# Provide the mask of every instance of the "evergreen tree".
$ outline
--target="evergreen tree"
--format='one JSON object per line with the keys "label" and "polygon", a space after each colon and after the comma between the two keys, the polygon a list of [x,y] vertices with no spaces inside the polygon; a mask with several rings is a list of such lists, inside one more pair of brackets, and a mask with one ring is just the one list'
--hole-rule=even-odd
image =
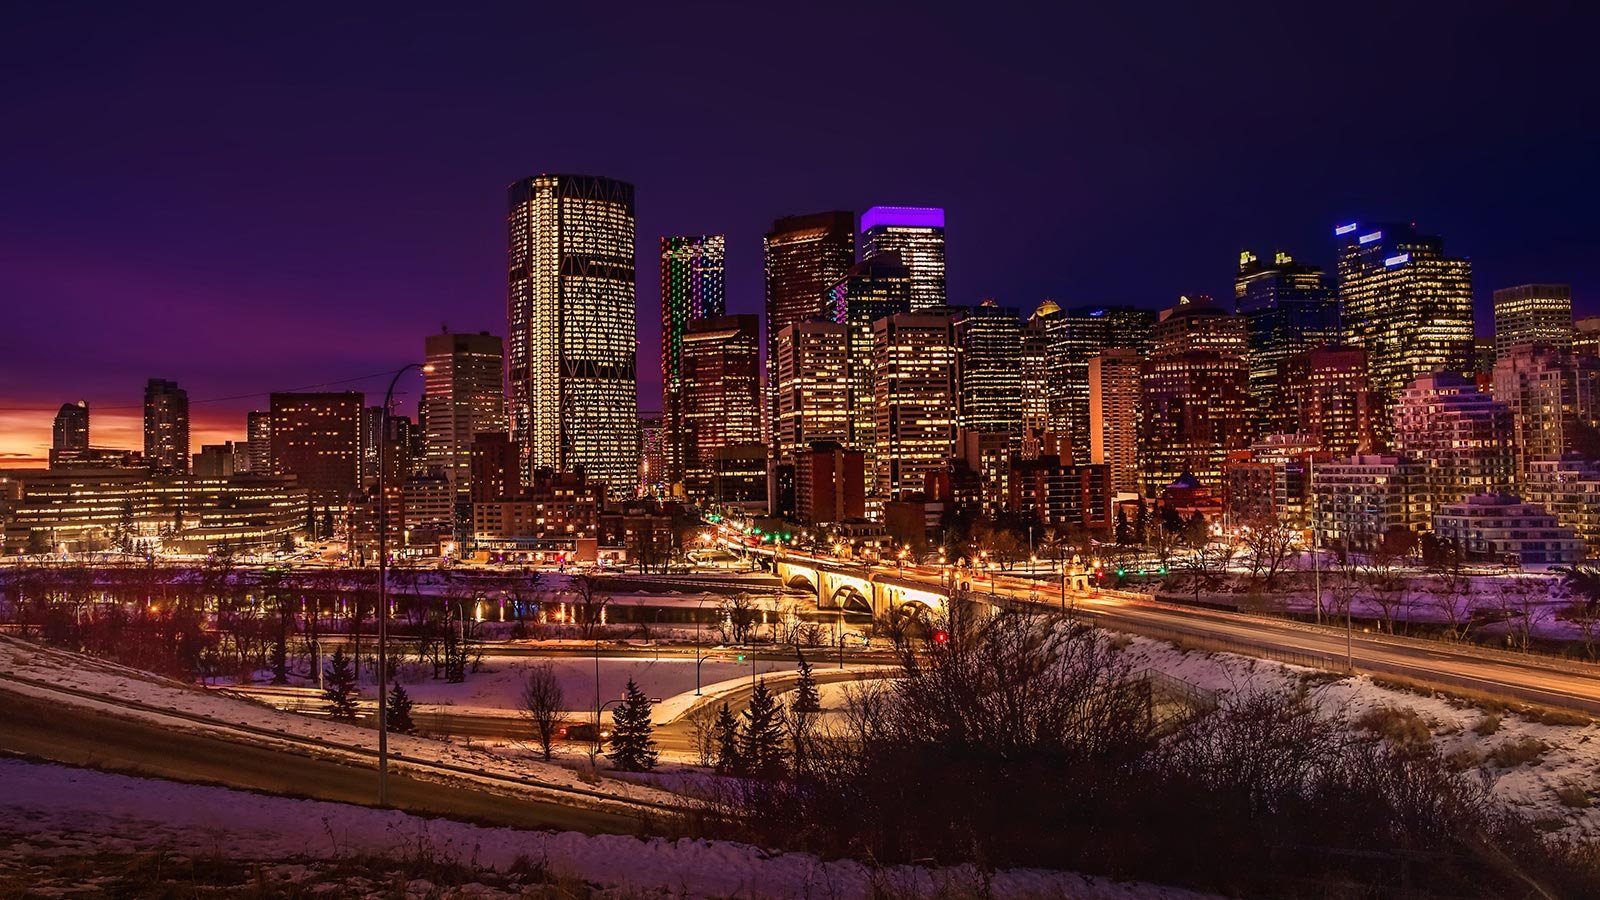
{"label": "evergreen tree", "polygon": [[393,685],[388,698],[386,714],[386,728],[390,733],[411,734],[415,732],[415,726],[412,717],[413,702],[401,684],[397,680]]}
{"label": "evergreen tree", "polygon": [[627,684],[623,701],[613,712],[614,726],[608,755],[618,768],[627,771],[642,771],[654,768],[657,761],[656,744],[652,737],[653,726],[650,720],[651,702],[630,677]]}
{"label": "evergreen tree", "polygon": [[787,748],[779,709],[775,698],[767,689],[763,678],[757,684],[748,708],[743,714],[745,719],[741,741],[741,756],[746,774],[761,778],[778,778],[786,772]]}
{"label": "evergreen tree", "polygon": [[324,694],[328,704],[327,711],[331,718],[351,721],[355,719],[357,710],[355,677],[349,660],[341,646],[336,648],[325,674],[325,685]]}
{"label": "evergreen tree", "polygon": [[799,674],[796,695],[793,705],[794,711],[804,713],[812,713],[821,711],[820,699],[816,683],[812,671],[812,666],[804,659],[803,654],[797,654],[798,658]]}
{"label": "evergreen tree", "polygon": [[1128,519],[1125,507],[1119,506],[1116,514],[1114,536],[1115,544],[1126,546],[1133,543],[1133,536],[1132,527]]}
{"label": "evergreen tree", "polygon": [[742,770],[740,747],[739,723],[728,704],[724,701],[712,726],[716,743],[716,756],[715,769],[718,774],[734,774]]}

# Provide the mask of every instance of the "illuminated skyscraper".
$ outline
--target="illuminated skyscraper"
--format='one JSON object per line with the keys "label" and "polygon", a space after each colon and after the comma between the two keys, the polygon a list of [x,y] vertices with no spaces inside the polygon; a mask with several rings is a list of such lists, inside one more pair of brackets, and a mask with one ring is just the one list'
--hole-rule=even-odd
{"label": "illuminated skyscraper", "polygon": [[1319,268],[1295,263],[1288,253],[1276,252],[1271,265],[1257,258],[1253,252],[1241,252],[1235,283],[1236,310],[1246,321],[1249,349],[1251,394],[1258,416],[1268,421],[1284,418],[1283,407],[1293,399],[1280,389],[1279,366],[1284,359],[1317,347],[1340,341],[1339,303],[1337,294]]}
{"label": "illuminated skyscraper", "polygon": [[424,442],[426,463],[445,475],[457,497],[465,501],[470,495],[472,444],[479,433],[506,432],[507,422],[503,384],[504,346],[501,337],[482,332],[475,334],[440,333],[426,337],[423,404],[426,411]]}
{"label": "illuminated skyscraper", "polygon": [[854,263],[854,212],[837,210],[778,219],[764,239],[764,252],[767,389],[772,396],[768,412],[775,437],[778,411],[777,347],[779,333],[795,323],[833,319],[832,310],[827,307],[826,291],[844,277]]}
{"label": "illuminated skyscraper", "polygon": [[833,322],[849,327],[849,379],[850,389],[848,438],[842,443],[845,448],[864,452],[864,478],[875,478],[874,462],[876,421],[873,394],[873,323],[885,317],[909,311],[911,282],[908,269],[899,264],[898,253],[887,252],[852,266],[846,276],[829,288],[827,298]]}
{"label": "illuminated skyscraper", "polygon": [[956,321],[956,337],[959,350],[958,382],[959,388],[959,427],[979,432],[1019,434],[1021,429],[1022,357],[1022,323],[1016,309],[998,306],[993,300],[987,300],[961,314]]}
{"label": "illuminated skyscraper", "polygon": [[1576,319],[1573,325],[1573,337],[1572,350],[1574,354],[1600,358],[1600,316],[1590,316]]}
{"label": "illuminated skyscraper", "polygon": [[1130,348],[1107,348],[1089,360],[1090,463],[1109,467],[1113,490],[1119,493],[1137,493],[1139,489],[1138,444],[1142,359],[1138,351]]}
{"label": "illuminated skyscraper", "polygon": [[248,462],[248,471],[254,474],[271,474],[273,470],[271,456],[271,416],[269,411],[252,411],[247,414],[247,423],[246,458]]}
{"label": "illuminated skyscraper", "polygon": [[1280,361],[1277,383],[1286,386],[1278,418],[1262,418],[1263,427],[1284,434],[1297,434],[1316,441],[1319,449],[1337,458],[1372,454],[1374,447],[1374,406],[1367,374],[1365,351],[1358,347],[1335,345],[1303,351]]}
{"label": "illuminated skyscraper", "polygon": [[1158,496],[1165,487],[1187,472],[1215,489],[1220,487],[1223,461],[1229,451],[1248,448],[1251,430],[1246,328],[1244,321],[1204,295],[1180,298],[1178,305],[1162,312],[1154,333],[1154,347],[1141,368],[1140,458],[1145,496]]}
{"label": "illuminated skyscraper", "polygon": [[1542,343],[1565,353],[1572,349],[1574,326],[1570,286],[1555,284],[1527,284],[1495,290],[1493,296],[1494,328],[1494,345],[1497,359],[1505,357],[1512,347],[1522,344]]}
{"label": "illuminated skyscraper", "polygon": [[874,390],[877,493],[890,500],[927,491],[930,474],[945,468],[953,455],[957,414],[957,350],[952,316],[917,313],[891,315],[874,323]]}
{"label": "illuminated skyscraper", "polygon": [[275,474],[295,476],[299,485],[307,490],[313,507],[341,509],[347,505],[351,494],[360,488],[360,459],[363,395],[359,392],[328,392],[324,393],[275,393],[270,396],[271,422],[271,455]]}
{"label": "illuminated skyscraper", "polygon": [[777,414],[773,428],[779,464],[791,465],[817,441],[829,441],[843,445],[847,443],[851,434],[849,364],[850,326],[831,322],[809,321],[790,325],[779,332],[776,357],[777,367]]}
{"label": "illuminated skyscraper", "polygon": [[911,280],[911,310],[916,311],[945,305],[947,301],[945,255],[945,214],[942,208],[876,206],[867,210],[861,216],[859,258],[864,261],[885,253],[897,253],[901,265],[907,267]]}
{"label": "illuminated skyscraper", "polygon": [[520,180],[509,187],[508,347],[511,433],[527,456],[529,481],[539,467],[571,472],[581,468],[589,480],[608,485],[612,493],[625,496],[634,491],[639,478],[634,245],[634,188],[630,184],[599,176],[541,175]]}
{"label": "illuminated skyscraper", "polygon": [[54,419],[52,433],[52,451],[85,451],[89,449],[89,432],[90,416],[87,402],[81,400],[76,403],[63,404]]}
{"label": "illuminated skyscraper", "polygon": [[1381,442],[1392,433],[1392,411],[1401,392],[1415,379],[1439,371],[1466,373],[1473,371],[1473,329],[1470,260],[1444,256],[1442,239],[1419,234],[1413,225],[1351,223],[1334,229],[1339,241],[1338,270],[1345,342],[1366,348],[1370,378],[1380,413],[1376,421]]}
{"label": "illuminated skyscraper", "polygon": [[761,443],[760,409],[759,318],[753,315],[739,315],[700,320],[689,325],[681,343],[682,381],[682,428],[686,434],[685,483],[692,498],[711,497],[718,451],[730,447]]}
{"label": "illuminated skyscraper", "polygon": [[186,475],[189,470],[189,403],[187,393],[173,381],[162,379],[149,379],[144,396],[144,461],[156,471]]}
{"label": "illuminated skyscraper", "polygon": [[681,482],[687,465],[689,435],[682,422],[682,338],[692,322],[726,315],[725,264],[725,239],[723,235],[694,235],[690,236],[663,236],[660,240],[661,262],[661,326],[662,417],[667,436],[663,449],[663,471],[659,477],[669,485]]}
{"label": "illuminated skyscraper", "polygon": [[[1077,465],[1089,464],[1090,454],[1088,360],[1108,348],[1131,348],[1143,353],[1149,352],[1154,314],[1147,310],[1121,306],[1083,306],[1045,317],[1048,345],[1048,365],[1050,397],[1050,431],[1070,445],[1070,460]],[[1068,456],[1064,447],[1061,456]]]}

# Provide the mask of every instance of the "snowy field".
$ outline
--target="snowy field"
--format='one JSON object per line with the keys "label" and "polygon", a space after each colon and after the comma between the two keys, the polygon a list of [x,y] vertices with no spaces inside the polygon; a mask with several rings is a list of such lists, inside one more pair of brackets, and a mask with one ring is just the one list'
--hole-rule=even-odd
{"label": "snowy field", "polygon": [[[512,897],[549,885],[584,891],[559,896],[782,898],[956,897],[1079,898],[1086,900],[1179,900],[1203,896],[1182,890],[1111,882],[1063,872],[1011,870],[985,875],[968,870],[870,866],[848,861],[824,861],[807,854],[774,852],[727,841],[651,839],[486,827],[336,803],[292,799],[13,760],[0,761],[0,875],[29,868],[31,896],[47,896],[71,888],[95,892],[97,885],[84,877],[81,860],[161,850],[174,855],[164,865],[178,877],[200,868],[183,862],[218,854],[237,864],[245,888],[273,887],[272,894],[333,890],[341,896],[421,896]],[[367,855],[426,857],[430,872],[464,868],[463,884],[441,884],[414,878],[401,883],[350,874],[357,860],[365,873],[376,868]],[[46,858],[57,857],[71,881],[55,882],[44,874]]]}
{"label": "snowy field", "polygon": [[[1134,637],[1126,648],[1138,667],[1148,667],[1222,695],[1308,686],[1312,697],[1325,711],[1345,713],[1353,720],[1372,709],[1387,707],[1414,710],[1426,725],[1442,753],[1456,758],[1491,781],[1494,794],[1520,811],[1555,822],[1577,834],[1600,838],[1600,808],[1563,802],[1560,793],[1600,803],[1600,724],[1544,724],[1529,716],[1477,706],[1442,696],[1426,696],[1382,686],[1366,676],[1332,678],[1328,673],[1230,653],[1181,650],[1166,642]],[[1493,761],[1496,750],[1526,741],[1541,741],[1546,749],[1531,763],[1503,766]]]}

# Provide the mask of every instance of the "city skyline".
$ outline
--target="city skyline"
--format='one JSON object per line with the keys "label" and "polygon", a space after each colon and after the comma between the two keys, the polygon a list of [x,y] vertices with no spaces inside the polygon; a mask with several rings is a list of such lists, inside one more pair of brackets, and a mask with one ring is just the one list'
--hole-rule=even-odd
{"label": "city skyline", "polygon": [[[1072,87],[1106,63],[1110,50],[1055,51],[995,75],[983,63],[1042,46],[1022,28],[927,36],[946,64],[921,63],[937,90],[886,116],[899,124],[884,155],[785,149],[805,114],[836,109],[826,90],[727,83],[709,63],[667,77],[718,86],[746,105],[771,98],[773,111],[693,137],[704,158],[637,152],[617,135],[644,123],[684,137],[692,126],[663,119],[650,102],[629,96],[618,112],[571,113],[593,128],[555,139],[451,110],[457,100],[482,114],[505,108],[513,98],[494,84],[498,63],[461,64],[498,39],[468,16],[410,74],[390,56],[416,49],[399,25],[335,18],[288,36],[279,22],[260,22],[249,39],[209,21],[75,23],[76,50],[120,65],[143,90],[124,98],[116,85],[58,69],[65,31],[44,10],[25,12],[10,69],[27,87],[16,122],[27,138],[0,151],[14,180],[1,224],[0,290],[15,318],[0,340],[0,464],[44,463],[53,415],[63,402],[89,401],[97,446],[140,446],[140,388],[151,376],[174,379],[192,394],[191,447],[244,438],[244,416],[274,391],[342,382],[413,360],[418,337],[440,329],[505,335],[503,190],[535,171],[590,171],[639,185],[637,247],[649,253],[663,234],[727,234],[728,313],[762,313],[761,236],[779,216],[887,205],[942,207],[948,218],[949,299],[969,306],[988,296],[1026,312],[1047,296],[1067,307],[1099,302],[1162,309],[1193,290],[1225,297],[1238,249],[1281,250],[1332,273],[1337,265],[1330,227],[1346,221],[1412,220],[1472,262],[1476,333],[1489,333],[1493,291],[1522,283],[1570,283],[1578,314],[1600,313],[1592,183],[1571,177],[1596,145],[1597,126],[1574,115],[1597,91],[1561,46],[1578,31],[1472,15],[1436,22],[1418,10],[1396,14],[1392,34],[1437,27],[1449,48],[1407,47],[1315,13],[1241,26],[1202,59],[1174,33],[1153,36],[1145,70],[1084,99]],[[1361,115],[1334,109],[1326,72],[1338,68],[1338,48],[1361,48],[1371,70],[1404,64],[1417,85],[1446,84],[1436,118],[1480,116],[1497,124],[1490,132],[1435,129],[1396,109]],[[640,407],[660,397],[657,266],[636,252],[635,304]],[[1228,136],[1241,92],[1264,110],[1299,99],[1328,112],[1267,142]],[[1174,78],[1182,65],[1203,101],[1148,125],[1116,112],[1156,80]],[[1549,58],[1538,73],[1458,71],[1458,62],[1516,38],[1536,33]],[[884,67],[923,61],[913,39],[942,25],[873,12],[859,24],[877,33],[905,32],[876,53]],[[671,26],[640,10],[620,37],[629,75],[657,70],[663,54],[646,35]],[[317,58],[317,91],[272,64],[285,44]],[[114,139],[92,139],[90,123],[61,111],[88,105],[113,109]],[[1318,27],[1333,50],[1275,47],[1268,38]],[[216,100],[255,83],[276,89],[235,109]],[[942,122],[1003,129],[1002,142],[951,134]],[[996,191],[971,171],[1025,180],[1029,191]],[[1106,137],[1065,152],[1057,139],[1070,127]],[[370,190],[374,177],[411,183],[403,201]],[[219,109],[204,121],[177,120],[178,100]],[[1283,68],[1280,85],[1256,85],[1251,67],[1272,62]],[[337,57],[331,50],[358,24],[372,40]],[[819,21],[797,23],[790,48],[827,33]],[[551,88],[548,100],[580,100],[601,87]],[[289,116],[304,116],[294,140],[268,133]],[[1072,112],[1070,125],[1027,112],[1044,104]],[[410,151],[394,149],[423,128],[442,133]],[[413,122],[374,121],[399,106],[417,110]],[[555,71],[575,59],[564,49],[535,64]],[[365,104],[361,130],[342,124],[348,106]],[[396,77],[392,88],[360,73],[366,63]],[[411,413],[421,385],[401,385],[402,411]],[[126,57],[129,34],[161,52]],[[198,85],[188,73],[200,61],[215,76]],[[381,391],[378,377],[339,387]],[[582,26],[557,12],[553,30]]]}

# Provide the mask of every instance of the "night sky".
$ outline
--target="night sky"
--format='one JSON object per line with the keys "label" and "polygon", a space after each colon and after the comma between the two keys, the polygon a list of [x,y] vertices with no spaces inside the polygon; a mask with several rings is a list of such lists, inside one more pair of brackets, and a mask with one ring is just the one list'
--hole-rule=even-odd
{"label": "night sky", "polygon": [[[12,4],[0,34],[0,465],[45,453],[51,413],[63,400],[90,400],[96,446],[135,445],[144,379],[176,378],[195,401],[338,381],[393,368],[420,356],[422,336],[441,327],[505,333],[505,185],[539,171],[606,174],[638,186],[640,406],[659,406],[656,238],[665,233],[726,232],[731,312],[761,310],[760,237],[776,215],[881,204],[946,206],[951,301],[966,304],[987,296],[1029,310],[1041,300],[1167,306],[1180,292],[1228,293],[1238,249],[1283,250],[1330,267],[1336,222],[1409,218],[1474,260],[1480,334],[1489,332],[1489,292],[1525,280],[1571,282],[1580,311],[1600,312],[1600,80],[1592,58],[1596,15],[1565,4],[1342,4],[1297,11],[1238,4],[1101,4],[1040,14],[1024,7],[967,3],[944,15],[932,4],[546,4],[407,12],[394,4],[351,13],[320,5]],[[243,413],[265,398],[195,404],[193,444],[243,436]]]}

